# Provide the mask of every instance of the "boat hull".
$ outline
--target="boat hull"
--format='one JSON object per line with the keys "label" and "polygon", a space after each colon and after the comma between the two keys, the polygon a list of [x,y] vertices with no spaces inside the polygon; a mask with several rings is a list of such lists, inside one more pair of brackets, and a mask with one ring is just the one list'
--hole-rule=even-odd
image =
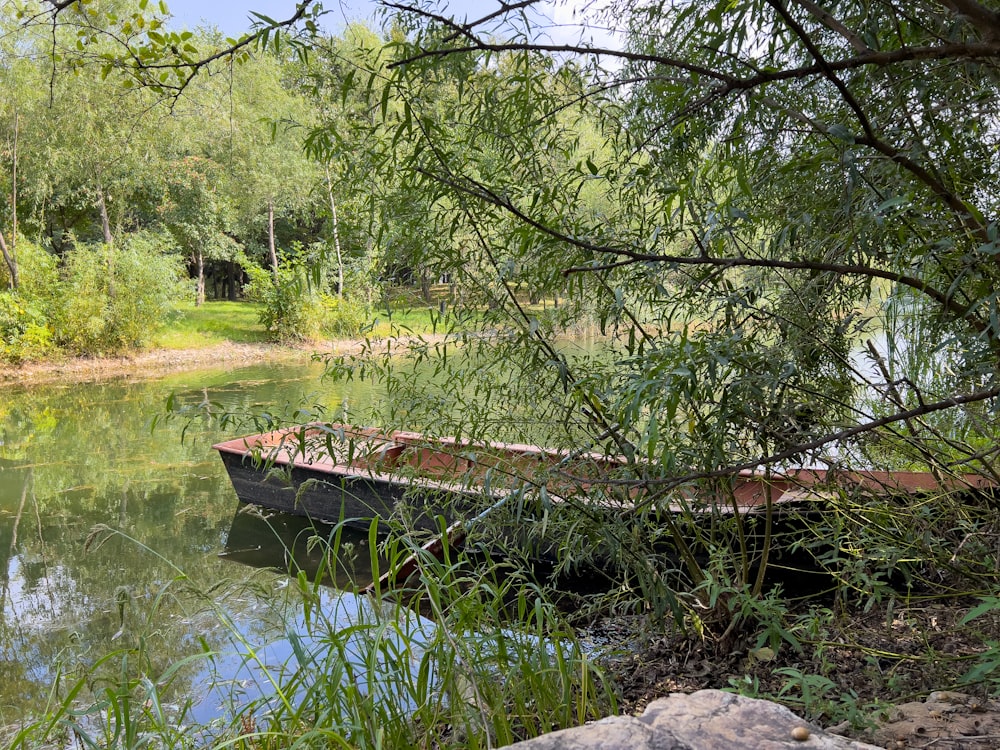
{"label": "boat hull", "polygon": [[295,465],[262,465],[251,456],[219,452],[238,498],[242,503],[258,505],[268,509],[329,522],[342,522],[349,527],[367,529],[376,518],[383,526],[395,521],[410,529],[440,530],[443,517],[445,525],[453,522],[455,515],[454,505],[462,498],[457,494],[434,488],[420,488],[391,478],[356,474],[337,474]]}

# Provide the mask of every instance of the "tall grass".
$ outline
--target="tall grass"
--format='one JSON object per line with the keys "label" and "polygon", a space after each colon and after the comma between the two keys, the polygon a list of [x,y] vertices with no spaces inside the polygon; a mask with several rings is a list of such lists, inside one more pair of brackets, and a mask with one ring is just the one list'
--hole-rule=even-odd
{"label": "tall grass", "polygon": [[[321,583],[351,552],[341,547],[339,526],[330,531],[314,530],[311,542],[325,550],[324,564],[313,576],[293,569],[287,593],[295,608],[282,614],[286,657],[275,662],[273,644],[252,642],[234,622],[217,587],[200,589],[201,602],[226,634],[242,674],[252,673],[259,689],[251,694],[218,667],[234,664],[201,640],[186,658],[155,674],[148,652],[161,608],[168,607],[174,587],[195,585],[181,572],[165,585],[144,619],[147,625],[130,646],[105,655],[73,677],[67,664],[59,668],[46,705],[32,718],[8,733],[9,748],[31,748],[75,744],[85,747],[230,747],[255,749],[290,746],[372,748],[400,747],[479,748],[495,747],[602,716],[616,708],[613,693],[542,590],[520,575],[491,564],[476,564],[448,549],[442,561],[426,555],[404,590],[377,590],[373,597],[328,592]],[[373,526],[369,537],[374,576],[384,569],[376,548],[395,566],[415,549],[403,539],[378,540]],[[226,697],[224,710],[214,719],[199,724],[194,715],[194,695],[209,690]],[[185,676],[194,668],[211,676],[209,686],[192,685]]]}

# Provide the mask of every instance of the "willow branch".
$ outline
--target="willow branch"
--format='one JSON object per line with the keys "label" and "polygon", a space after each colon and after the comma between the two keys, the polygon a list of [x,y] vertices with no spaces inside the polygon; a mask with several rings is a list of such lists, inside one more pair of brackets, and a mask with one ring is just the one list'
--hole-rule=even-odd
{"label": "willow branch", "polygon": [[854,139],[858,143],[867,146],[889,158],[923,183],[953,212],[963,228],[972,233],[982,242],[988,242],[986,227],[976,218],[967,205],[936,176],[894,147],[879,138],[866,113],[847,85],[841,80],[808,34],[779,0],[768,0],[768,2],[797,36],[820,68],[824,77],[832,83],[856,118],[865,136]]}
{"label": "willow branch", "polygon": [[459,191],[486,201],[510,213],[521,221],[554,239],[597,254],[624,257],[610,263],[571,267],[563,270],[564,275],[613,269],[637,263],[666,263],[676,265],[698,265],[722,268],[739,267],[751,267],[794,270],[810,270],[885,279],[915,290],[929,297],[958,318],[965,319],[979,333],[988,328],[978,320],[965,318],[969,310],[946,293],[915,277],[862,265],[840,264],[817,261],[804,261],[741,257],[720,258],[707,255],[691,256],[645,253],[628,248],[604,246],[571,236],[551,227],[528,214],[481,184],[466,178],[471,185],[464,184],[454,177],[446,177],[428,170],[419,170],[425,175]]}
{"label": "willow branch", "polygon": [[[762,466],[773,465],[834,443],[843,441],[896,423],[914,419],[921,416],[965,405],[991,400],[1000,396],[1000,386],[989,389],[958,395],[902,411],[824,436],[810,442],[798,444],[783,451],[711,471],[695,472],[680,477],[659,479],[651,478],[637,482],[633,480],[608,480],[607,484],[634,485],[639,484],[666,490],[698,480],[728,477],[743,471],[756,469]],[[647,506],[651,500],[637,505],[637,510]]]}

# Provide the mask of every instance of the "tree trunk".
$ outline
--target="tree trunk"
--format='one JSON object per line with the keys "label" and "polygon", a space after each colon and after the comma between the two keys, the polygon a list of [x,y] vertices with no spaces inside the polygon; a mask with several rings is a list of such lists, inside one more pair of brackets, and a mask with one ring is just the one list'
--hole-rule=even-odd
{"label": "tree trunk", "polygon": [[17,208],[18,204],[17,194],[18,180],[18,146],[19,124],[19,114],[15,112],[14,121],[12,159],[12,233],[10,247],[12,257],[16,255],[16,251],[18,228]]}
{"label": "tree trunk", "polygon": [[0,252],[2,254],[10,275],[9,286],[12,290],[16,290],[19,284],[18,269],[15,258],[9,250],[5,239],[1,230],[0,233]]}
{"label": "tree trunk", "polygon": [[279,283],[279,277],[278,260],[276,252],[275,236],[274,231],[274,209],[273,200],[269,198],[268,203],[268,245],[274,280],[276,287]]}
{"label": "tree trunk", "polygon": [[97,196],[97,205],[101,221],[102,230],[107,253],[107,272],[108,294],[111,299],[116,298],[116,287],[114,279],[115,268],[114,267],[114,260],[113,237],[111,230],[103,188],[98,187]]}
{"label": "tree trunk", "polygon": [[236,268],[237,264],[233,261],[227,261],[228,279],[228,299],[231,301],[238,301],[239,297],[237,285],[237,277]]}
{"label": "tree trunk", "polygon": [[16,258],[17,226],[17,156],[19,116],[15,112],[12,149],[13,166],[12,171],[12,189],[11,198],[13,226],[9,248],[0,230],[0,249],[9,272],[9,285],[12,290],[17,290],[19,283],[19,276]]}
{"label": "tree trunk", "polygon": [[426,271],[422,269],[420,272],[419,281],[420,285],[421,295],[424,301],[428,305],[432,303],[430,279]]}
{"label": "tree trunk", "polygon": [[196,299],[196,307],[202,306],[205,301],[205,284],[204,257],[202,251],[198,250],[195,254],[195,259],[197,276]]}
{"label": "tree trunk", "polygon": [[332,189],[332,182],[330,174],[329,166],[327,163],[326,168],[326,175],[327,179],[329,200],[331,209],[333,238],[336,255],[338,271],[338,284],[337,293],[338,299],[343,298],[344,280],[344,268],[339,240],[337,211]]}

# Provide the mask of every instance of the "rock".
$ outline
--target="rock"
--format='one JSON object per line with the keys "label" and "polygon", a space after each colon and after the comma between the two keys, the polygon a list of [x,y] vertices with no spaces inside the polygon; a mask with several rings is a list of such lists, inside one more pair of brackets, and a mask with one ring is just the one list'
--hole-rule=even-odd
{"label": "rock", "polygon": [[612,716],[588,725],[555,732],[510,746],[522,750],[652,750],[778,750],[785,748],[835,750],[880,750],[876,747],[826,732],[804,721],[786,708],[771,702],[748,698],[717,690],[700,690],[689,695],[677,693],[652,702],[641,716]]}
{"label": "rock", "polygon": [[942,747],[948,750],[994,750],[1000,743],[1000,702],[993,700],[983,700],[974,696],[952,691],[936,691],[929,694],[925,701],[908,702],[889,708],[883,716],[874,717],[876,727],[865,734],[865,738],[890,748]]}

